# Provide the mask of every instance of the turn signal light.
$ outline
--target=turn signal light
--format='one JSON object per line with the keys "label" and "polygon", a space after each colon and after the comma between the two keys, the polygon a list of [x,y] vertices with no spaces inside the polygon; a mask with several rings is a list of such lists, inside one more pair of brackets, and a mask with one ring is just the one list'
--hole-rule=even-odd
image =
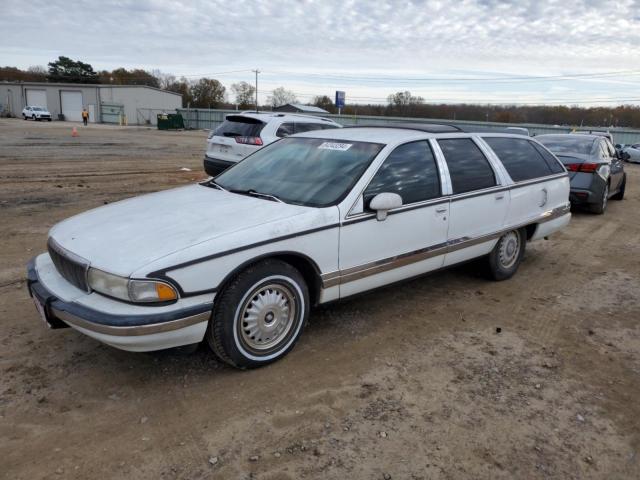
{"label": "turn signal light", "polygon": [[165,284],[160,283],[156,283],[155,286],[158,299],[162,301],[174,300],[176,297],[175,291],[172,288]]}

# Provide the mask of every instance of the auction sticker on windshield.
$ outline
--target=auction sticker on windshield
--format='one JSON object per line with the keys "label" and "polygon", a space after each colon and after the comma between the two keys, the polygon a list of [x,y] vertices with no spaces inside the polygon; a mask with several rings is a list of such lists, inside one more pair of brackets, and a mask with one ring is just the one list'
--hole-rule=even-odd
{"label": "auction sticker on windshield", "polygon": [[344,143],[324,142],[317,147],[320,149],[334,150],[343,151],[347,151],[353,144]]}

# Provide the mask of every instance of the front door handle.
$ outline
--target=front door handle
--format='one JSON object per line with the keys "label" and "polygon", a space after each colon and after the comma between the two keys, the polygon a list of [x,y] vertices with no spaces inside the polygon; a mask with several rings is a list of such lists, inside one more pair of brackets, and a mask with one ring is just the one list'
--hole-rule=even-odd
{"label": "front door handle", "polygon": [[438,208],[436,209],[436,213],[440,214],[445,213],[447,212],[447,208],[445,207],[441,208]]}
{"label": "front door handle", "polygon": [[501,200],[504,199],[505,195],[504,193],[499,193],[495,195],[495,199],[497,200]]}

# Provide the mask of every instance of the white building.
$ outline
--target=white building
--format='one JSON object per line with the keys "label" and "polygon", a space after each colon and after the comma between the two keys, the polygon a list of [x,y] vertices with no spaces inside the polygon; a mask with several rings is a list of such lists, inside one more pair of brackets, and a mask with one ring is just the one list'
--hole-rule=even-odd
{"label": "white building", "polygon": [[118,123],[125,118],[129,125],[156,124],[157,113],[172,112],[182,107],[182,98],[180,94],[146,86],[130,85],[111,85],[60,83],[0,82],[0,112],[18,117],[26,105],[45,107],[50,111],[54,120],[81,121],[82,108],[88,108],[90,122],[105,123]]}

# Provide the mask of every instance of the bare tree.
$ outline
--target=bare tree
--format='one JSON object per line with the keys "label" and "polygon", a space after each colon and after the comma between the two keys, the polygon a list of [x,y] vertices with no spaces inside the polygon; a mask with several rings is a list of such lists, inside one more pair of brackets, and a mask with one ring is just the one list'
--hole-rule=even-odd
{"label": "bare tree", "polygon": [[287,104],[291,103],[295,103],[298,101],[296,96],[294,92],[287,90],[283,87],[278,87],[272,91],[272,95],[269,96],[267,100],[269,105],[273,107],[278,107]]}
{"label": "bare tree", "polygon": [[197,108],[218,108],[225,102],[225,87],[216,79],[202,78],[190,88],[193,99],[193,106]]}
{"label": "bare tree", "polygon": [[333,113],[335,112],[335,107],[332,99],[326,95],[320,96],[315,96],[313,101],[313,105],[328,111],[328,112]]}
{"label": "bare tree", "polygon": [[242,82],[232,84],[231,89],[235,97],[236,102],[240,108],[244,109],[254,105],[255,99],[255,87],[244,81],[240,81]]}
{"label": "bare tree", "polygon": [[159,88],[164,89],[168,89],[168,87],[176,82],[176,76],[170,73],[165,73],[158,69],[153,69],[150,73],[158,80]]}

